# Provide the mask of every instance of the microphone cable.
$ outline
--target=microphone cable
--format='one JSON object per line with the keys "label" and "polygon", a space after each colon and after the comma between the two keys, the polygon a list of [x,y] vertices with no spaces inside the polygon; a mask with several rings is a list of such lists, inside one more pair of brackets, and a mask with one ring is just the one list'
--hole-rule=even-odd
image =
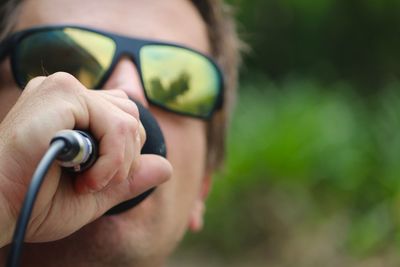
{"label": "microphone cable", "polygon": [[[65,169],[74,172],[81,172],[91,167],[98,157],[98,146],[96,141],[91,135],[86,132],[78,130],[62,130],[56,134],[50,143],[49,148],[41,160],[34,173],[23,203],[14,233],[7,261],[7,267],[19,267],[26,230],[34,205],[38,192],[51,164],[57,159],[59,164]],[[139,110],[140,120],[143,124],[147,135],[146,141],[142,147],[141,154],[154,154],[166,157],[167,152],[163,134],[156,120],[148,110],[139,102],[132,99],[130,99],[135,102]],[[125,211],[135,206],[142,201],[153,192],[155,188],[151,189],[132,199],[125,201],[110,209],[105,215],[114,215]]]}
{"label": "microphone cable", "polygon": [[39,163],[33,175],[24,200],[17,222],[14,232],[9,254],[7,260],[7,267],[16,267],[20,266],[23,243],[25,238],[26,230],[39,190],[50,167],[57,158],[60,162],[60,165],[68,168],[74,171],[82,171],[88,168],[93,164],[97,157],[97,147],[91,136],[84,132],[76,130],[64,130],[57,133],[55,137],[53,138],[47,151]]}

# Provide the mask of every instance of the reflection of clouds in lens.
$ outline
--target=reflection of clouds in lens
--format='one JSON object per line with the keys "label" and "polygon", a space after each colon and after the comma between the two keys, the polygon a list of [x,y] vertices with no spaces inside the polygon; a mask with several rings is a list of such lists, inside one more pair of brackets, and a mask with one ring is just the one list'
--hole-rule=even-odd
{"label": "reflection of clouds in lens", "polygon": [[19,72],[23,74],[21,80],[26,82],[30,79],[37,76],[50,74],[60,71],[64,71],[73,75],[85,85],[89,87],[95,86],[98,82],[105,70],[103,64],[110,64],[115,49],[115,45],[113,41],[100,35],[79,29],[67,28],[63,30],[55,30],[39,32],[31,35],[23,40],[20,45],[18,52]]}
{"label": "reflection of clouds in lens", "polygon": [[91,32],[81,30],[72,28],[64,28],[64,33],[83,49],[89,52],[92,57],[96,59],[97,63],[104,69],[110,65],[115,49],[115,43],[110,39],[104,36]]}
{"label": "reflection of clouds in lens", "polygon": [[82,58],[84,62],[77,64],[79,70],[73,74],[86,86],[93,87],[97,85],[102,75],[111,63],[116,47],[115,43],[111,39],[95,33],[73,28],[67,28],[63,30],[70,40],[74,43],[73,46],[77,51],[76,52],[81,55],[77,58]]}

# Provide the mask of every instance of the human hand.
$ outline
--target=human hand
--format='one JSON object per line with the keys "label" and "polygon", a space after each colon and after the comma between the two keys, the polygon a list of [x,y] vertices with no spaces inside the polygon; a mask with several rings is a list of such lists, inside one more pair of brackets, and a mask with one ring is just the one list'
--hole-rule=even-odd
{"label": "human hand", "polygon": [[137,108],[134,102],[128,99],[124,92],[116,90],[100,91],[88,90],[73,77],[65,73],[58,73],[45,77],[38,77],[30,81],[17,102],[0,124],[0,229],[2,233],[0,240],[0,247],[9,243],[16,220],[32,175],[39,161],[47,149],[51,138],[61,129],[84,129],[90,131],[99,143],[99,158],[91,168],[83,173],[75,175],[63,172],[58,164],[53,164],[48,173],[40,190],[26,234],[26,240],[32,242],[42,242],[60,239],[72,233],[100,216],[113,206],[125,200],[130,199],[168,179],[172,172],[170,163],[158,155],[141,155],[140,151],[145,139],[145,132],[140,122]]}

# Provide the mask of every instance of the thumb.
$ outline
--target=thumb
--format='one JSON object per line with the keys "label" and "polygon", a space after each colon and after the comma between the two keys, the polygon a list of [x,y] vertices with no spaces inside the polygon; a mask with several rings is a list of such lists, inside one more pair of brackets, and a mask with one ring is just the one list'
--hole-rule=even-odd
{"label": "thumb", "polygon": [[160,156],[151,154],[140,155],[139,163],[126,179],[116,185],[116,182],[112,182],[103,190],[95,194],[98,195],[99,212],[103,213],[112,207],[124,201],[131,199],[152,188],[161,184],[170,179],[172,172],[172,167],[168,160]]}

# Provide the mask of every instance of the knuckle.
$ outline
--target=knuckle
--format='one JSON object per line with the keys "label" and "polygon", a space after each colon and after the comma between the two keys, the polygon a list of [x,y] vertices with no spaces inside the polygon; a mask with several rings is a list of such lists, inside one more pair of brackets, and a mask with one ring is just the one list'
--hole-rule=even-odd
{"label": "knuckle", "polygon": [[[72,75],[68,73],[64,72],[57,72],[53,74],[52,74],[46,78],[44,82],[51,87],[61,87],[62,91],[69,90],[75,90],[78,88],[82,87],[82,86],[78,80]],[[59,91],[61,90],[56,90]]]}
{"label": "knuckle", "polygon": [[117,168],[121,168],[119,167],[123,166],[125,158],[124,152],[121,149],[119,152],[115,153],[115,155],[113,157],[112,162],[113,166],[115,166]]}
{"label": "knuckle", "polygon": [[128,128],[129,133],[136,133],[138,130],[138,124],[139,124],[137,119],[132,117],[128,117],[126,120],[127,130]]}
{"label": "knuckle", "polygon": [[135,102],[134,102],[131,100],[126,100],[130,102],[127,104],[131,106],[129,110],[130,111],[130,115],[131,115],[137,119],[139,119],[139,111],[138,107]]}
{"label": "knuckle", "polygon": [[115,90],[110,90],[116,95],[127,99],[129,98],[127,93],[123,90],[119,89],[113,89]]}
{"label": "knuckle", "polygon": [[123,106],[129,107],[126,109],[127,113],[128,113],[138,119],[139,117],[139,111],[138,107],[134,101],[130,99],[128,95],[124,90],[116,89],[115,90],[111,90],[113,95],[120,97],[123,104]]}
{"label": "knuckle", "polygon": [[147,139],[147,135],[145,129],[142,124],[141,124],[139,128],[138,134],[137,137],[138,138],[140,139],[141,148],[143,146]]}
{"label": "knuckle", "polygon": [[120,136],[121,135],[125,135],[128,130],[127,125],[123,120],[119,120],[115,122],[115,126],[114,127],[116,128],[114,128],[119,138]]}
{"label": "knuckle", "polygon": [[47,77],[42,76],[39,76],[32,78],[26,85],[24,89],[24,91],[31,90],[34,88],[35,88],[41,84],[46,78]]}
{"label": "knuckle", "polygon": [[129,134],[136,133],[136,132],[138,128],[138,121],[134,118],[130,116],[126,116],[125,118],[119,120],[116,124],[117,133],[120,135],[124,135]]}
{"label": "knuckle", "polygon": [[66,72],[59,71],[61,72],[56,72],[52,74],[47,77],[48,80],[52,80],[58,82],[74,80],[76,80],[76,78],[72,75]]}

